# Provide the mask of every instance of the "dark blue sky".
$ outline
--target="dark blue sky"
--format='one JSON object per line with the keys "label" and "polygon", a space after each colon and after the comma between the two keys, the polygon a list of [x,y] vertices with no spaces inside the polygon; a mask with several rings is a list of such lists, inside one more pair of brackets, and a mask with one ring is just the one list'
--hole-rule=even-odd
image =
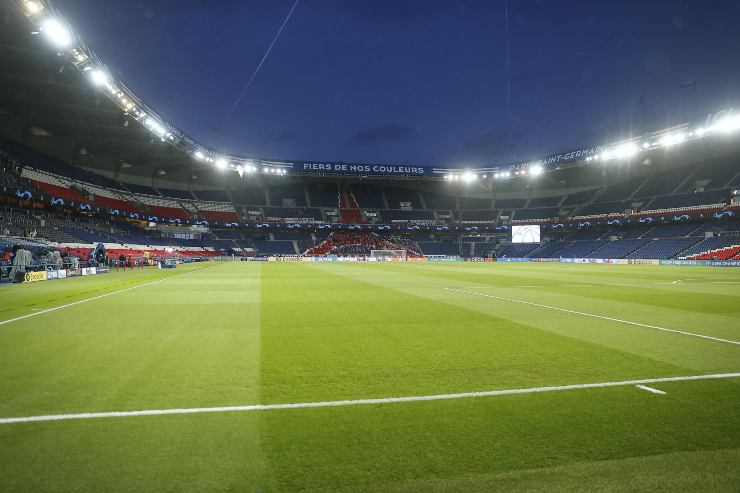
{"label": "dark blue sky", "polygon": [[[512,140],[508,131],[504,0],[475,1],[455,0],[302,0],[240,105],[228,120],[224,120],[292,5],[294,0],[148,0],[120,2],[93,0],[56,0],[55,5],[120,79],[170,121],[200,141],[221,151],[256,157],[472,165],[495,164],[542,155],[638,132],[644,123],[638,99],[645,93],[649,129],[740,102],[740,2],[707,0],[633,1],[509,0]],[[681,84],[695,78],[697,98],[692,87],[682,88]]]}

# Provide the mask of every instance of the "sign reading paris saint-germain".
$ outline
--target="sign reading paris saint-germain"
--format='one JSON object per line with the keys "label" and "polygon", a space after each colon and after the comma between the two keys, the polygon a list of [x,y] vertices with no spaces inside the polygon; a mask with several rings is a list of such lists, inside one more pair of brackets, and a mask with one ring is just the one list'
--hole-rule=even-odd
{"label": "sign reading paris saint-germain", "polygon": [[352,163],[326,162],[314,162],[302,161],[293,163],[293,171],[303,173],[319,173],[358,175],[424,176],[433,176],[433,168],[415,165],[389,164],[374,164]]}

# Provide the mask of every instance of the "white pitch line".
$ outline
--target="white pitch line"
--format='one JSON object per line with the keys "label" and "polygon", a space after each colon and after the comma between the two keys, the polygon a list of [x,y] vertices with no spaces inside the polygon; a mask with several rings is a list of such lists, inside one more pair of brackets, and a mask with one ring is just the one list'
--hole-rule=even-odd
{"label": "white pitch line", "polygon": [[674,333],[737,345],[740,345],[740,341],[729,340],[680,330],[672,329],[646,324],[605,316],[589,313],[548,305],[521,300],[499,296],[480,293],[454,288],[444,288],[445,290],[494,299],[544,308],[552,310],[600,319],[662,331]]}
{"label": "white pitch line", "polygon": [[17,317],[10,319],[0,321],[0,325],[3,325],[17,321],[36,316],[77,305],[91,301],[122,293],[143,287],[155,284],[187,275],[217,267],[217,265],[207,267],[172,276],[123,289],[112,292],[99,295],[51,308],[41,310]]}
{"label": "white pitch line", "polygon": [[620,381],[541,387],[431,395],[383,398],[276,404],[189,408],[149,410],[47,415],[5,418],[0,418],[0,425],[4,424],[106,418],[164,415],[199,414],[208,413],[261,411],[293,409],[318,408],[385,404],[426,401],[448,400],[506,395],[554,392],[572,390],[636,385],[654,383],[719,379],[734,378],[740,377],[740,372],[734,373],[682,376]]}
{"label": "white pitch line", "polygon": [[638,384],[636,387],[649,392],[662,395],[668,394],[664,391],[663,391],[647,386]]}

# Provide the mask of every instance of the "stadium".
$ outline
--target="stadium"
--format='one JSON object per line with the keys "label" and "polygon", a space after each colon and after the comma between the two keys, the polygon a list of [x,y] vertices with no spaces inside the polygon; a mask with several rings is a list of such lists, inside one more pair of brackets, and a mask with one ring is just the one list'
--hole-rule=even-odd
{"label": "stadium", "polygon": [[225,152],[187,134],[117,77],[50,1],[14,0],[0,4],[0,185],[0,248],[0,491],[739,491],[740,480],[740,109],[730,104],[685,119],[529,159],[473,165],[273,158]]}

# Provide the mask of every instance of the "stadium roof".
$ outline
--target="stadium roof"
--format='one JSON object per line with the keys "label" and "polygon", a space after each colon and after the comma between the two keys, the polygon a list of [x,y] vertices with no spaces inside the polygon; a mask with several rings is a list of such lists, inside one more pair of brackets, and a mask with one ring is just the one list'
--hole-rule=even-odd
{"label": "stadium roof", "polygon": [[222,156],[191,138],[160,116],[121,82],[114,79],[104,64],[66,24],[63,17],[45,0],[18,0],[0,5],[4,26],[0,33],[0,63],[11,68],[0,76],[0,112],[6,116],[2,131],[3,135],[31,145],[53,156],[84,167],[142,177],[166,174],[171,180],[189,180],[196,174],[227,168],[247,172],[266,170],[278,174],[290,170],[304,173],[397,176],[434,176],[454,181],[471,182],[485,176],[486,180],[505,180],[518,176],[540,174],[549,169],[594,161],[630,159],[647,150],[669,147],[713,133],[722,133],[740,129],[740,117],[731,112],[715,114],[705,121],[687,123],[647,135],[603,145],[591,145],[555,154],[533,161],[466,170],[437,169],[399,164],[382,165],[357,163],[305,162],[263,160],[233,156]]}

